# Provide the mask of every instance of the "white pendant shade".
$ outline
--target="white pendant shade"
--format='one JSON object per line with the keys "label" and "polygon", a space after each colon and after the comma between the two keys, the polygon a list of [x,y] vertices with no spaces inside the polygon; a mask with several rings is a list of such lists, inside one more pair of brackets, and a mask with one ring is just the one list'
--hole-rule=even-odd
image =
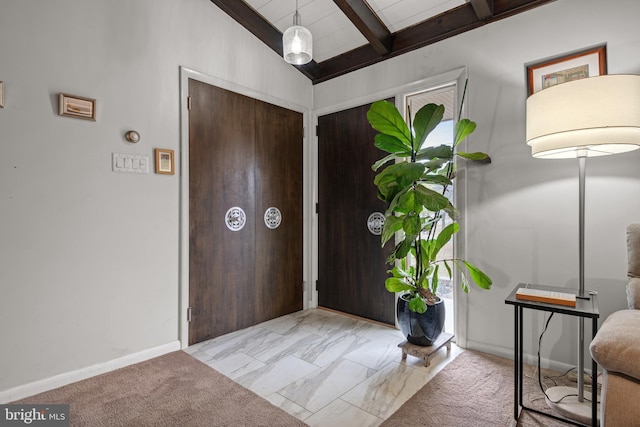
{"label": "white pendant shade", "polygon": [[527,99],[526,112],[526,143],[531,146],[533,157],[548,158],[555,159],[598,156],[621,153],[640,148],[640,75],[604,75],[565,83],[542,90],[532,95]]}
{"label": "white pendant shade", "polygon": [[286,30],[283,35],[283,58],[288,63],[296,65],[302,65],[311,61],[313,48],[312,35],[310,31],[304,27],[300,25],[300,17],[297,9],[294,18],[294,25]]}

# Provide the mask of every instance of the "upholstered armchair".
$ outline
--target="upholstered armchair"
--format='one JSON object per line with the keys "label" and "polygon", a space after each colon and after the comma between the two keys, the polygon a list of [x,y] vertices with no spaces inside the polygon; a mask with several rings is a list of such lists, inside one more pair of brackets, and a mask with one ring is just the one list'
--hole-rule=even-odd
{"label": "upholstered armchair", "polygon": [[633,224],[627,227],[628,261],[628,275],[629,281],[626,290],[629,309],[614,312],[603,322],[590,346],[590,351],[593,358],[603,370],[603,383],[601,395],[600,427],[613,427],[640,426],[640,264],[640,224]]}

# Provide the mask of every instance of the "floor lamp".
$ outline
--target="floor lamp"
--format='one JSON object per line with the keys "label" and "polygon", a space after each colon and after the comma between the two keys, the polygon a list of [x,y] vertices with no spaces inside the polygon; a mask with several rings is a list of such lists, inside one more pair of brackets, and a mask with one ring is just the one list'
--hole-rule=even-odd
{"label": "floor lamp", "polygon": [[[640,75],[605,75],[563,83],[540,91],[528,97],[526,107],[526,139],[532,150],[532,157],[547,159],[558,159],[577,158],[579,169],[579,293],[584,295],[585,179],[586,158],[627,152],[640,147]],[[588,423],[591,419],[590,405],[584,401],[584,319],[581,318],[579,327],[577,372],[578,378],[577,390],[565,387],[552,387],[547,390],[549,406],[555,411],[574,420]],[[576,396],[564,399],[557,403],[553,403],[566,395]]]}

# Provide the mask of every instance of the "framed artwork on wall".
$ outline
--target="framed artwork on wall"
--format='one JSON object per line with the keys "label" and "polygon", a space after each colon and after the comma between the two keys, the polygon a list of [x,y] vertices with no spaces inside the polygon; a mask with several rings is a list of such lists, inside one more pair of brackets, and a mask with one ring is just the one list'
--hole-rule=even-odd
{"label": "framed artwork on wall", "polygon": [[3,87],[3,83],[4,82],[0,81],[0,108],[4,108],[4,104]]}
{"label": "framed artwork on wall", "polygon": [[155,149],[155,156],[156,174],[163,174],[174,175],[174,150],[164,149]]}
{"label": "framed artwork on wall", "polygon": [[89,120],[96,121],[96,100],[94,99],[61,93],[59,95],[59,115]]}
{"label": "framed artwork on wall", "polygon": [[606,45],[599,46],[590,48],[565,54],[528,65],[526,66],[527,74],[527,78],[528,96],[546,88],[574,80],[607,74],[606,51]]}

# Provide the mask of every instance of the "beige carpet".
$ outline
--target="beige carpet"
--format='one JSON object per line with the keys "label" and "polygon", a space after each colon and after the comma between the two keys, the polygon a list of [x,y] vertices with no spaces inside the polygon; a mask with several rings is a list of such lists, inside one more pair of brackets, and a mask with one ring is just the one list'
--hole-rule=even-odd
{"label": "beige carpet", "polygon": [[[271,404],[264,399],[181,351],[169,354],[18,401],[13,403],[52,404],[70,404],[71,426],[113,427],[120,426],[258,426],[273,427],[306,426],[303,422]],[[465,351],[449,364],[387,420],[381,426],[495,427],[512,425],[513,411],[513,364],[512,360],[472,351]],[[524,398],[528,406],[548,411],[536,380],[525,378]],[[524,411],[517,426],[523,427],[562,426],[570,425],[543,416]],[[525,376],[534,376],[534,367],[525,366]],[[543,371],[543,375],[554,375],[552,371]],[[559,384],[570,384],[566,378]]]}
{"label": "beige carpet", "polygon": [[270,427],[307,426],[303,422],[281,410],[264,399],[181,351],[169,354],[15,402],[37,404],[70,404],[70,420],[72,426],[137,426],[261,426]]}
{"label": "beige carpet", "polygon": [[[465,351],[449,364],[381,425],[387,427],[395,426],[482,427],[509,426],[513,423],[514,373],[512,360],[472,351]],[[544,411],[548,411],[537,383],[537,374],[533,380],[525,377],[534,375],[534,367],[525,365],[524,391],[523,396],[526,405]],[[524,411],[517,425],[525,427],[544,426],[566,426],[570,425],[539,414]],[[543,375],[551,375],[558,374],[551,371],[543,370]],[[569,384],[569,380],[565,379],[558,383]]]}

